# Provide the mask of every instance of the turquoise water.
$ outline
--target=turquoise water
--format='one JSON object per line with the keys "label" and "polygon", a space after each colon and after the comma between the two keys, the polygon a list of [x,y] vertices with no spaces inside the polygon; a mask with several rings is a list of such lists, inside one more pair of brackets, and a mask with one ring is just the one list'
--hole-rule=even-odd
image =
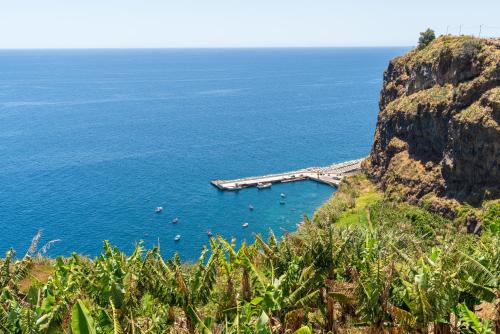
{"label": "turquoise water", "polygon": [[[43,241],[62,239],[49,251],[49,255],[66,255],[73,251],[95,256],[101,250],[103,238],[126,250],[132,249],[135,241],[143,239],[148,247],[160,241],[162,251],[166,256],[178,251],[184,259],[194,259],[207,241],[206,229],[227,237],[251,240],[256,233],[293,231],[305,212],[309,215],[332,194],[334,188],[312,182],[281,184],[266,190],[248,189],[234,193],[220,192],[209,184],[210,180],[242,177],[330,164],[364,156],[369,152],[377,115],[377,106],[383,71],[389,59],[406,51],[398,48],[333,49],[104,50],[64,50],[0,51],[0,253],[12,246],[22,254],[39,228],[43,230]],[[287,194],[286,206],[278,204],[281,191]],[[156,206],[164,206],[162,215],[153,213]],[[176,234],[183,235],[179,243],[172,241]],[[170,223],[175,216],[180,219],[177,225]],[[249,223],[247,230],[240,227],[244,221]],[[253,212],[247,210],[250,203],[256,208]]]}

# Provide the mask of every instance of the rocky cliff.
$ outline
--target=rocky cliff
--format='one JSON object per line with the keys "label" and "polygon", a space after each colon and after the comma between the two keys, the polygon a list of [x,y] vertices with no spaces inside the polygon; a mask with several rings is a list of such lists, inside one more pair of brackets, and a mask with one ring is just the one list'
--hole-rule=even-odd
{"label": "rocky cliff", "polygon": [[442,36],[420,51],[416,49],[391,61],[384,75],[383,87],[380,98],[380,108],[372,151],[363,166],[369,177],[389,193],[414,203],[427,204],[430,208],[450,216],[456,215],[453,203],[467,203],[476,205],[487,199],[500,198],[500,40],[474,38],[467,36]]}

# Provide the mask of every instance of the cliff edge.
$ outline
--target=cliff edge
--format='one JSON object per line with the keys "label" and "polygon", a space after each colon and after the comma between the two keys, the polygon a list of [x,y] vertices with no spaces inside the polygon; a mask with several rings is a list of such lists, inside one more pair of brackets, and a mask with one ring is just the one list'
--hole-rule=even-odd
{"label": "cliff edge", "polygon": [[384,74],[384,80],[380,98],[380,109],[371,153],[362,165],[369,177],[388,193],[416,204],[426,204],[430,208],[453,218],[456,214],[456,203],[466,203],[476,206],[485,200],[500,198],[500,39],[480,39],[468,36],[448,36],[440,36],[423,49],[416,49],[392,60]]}

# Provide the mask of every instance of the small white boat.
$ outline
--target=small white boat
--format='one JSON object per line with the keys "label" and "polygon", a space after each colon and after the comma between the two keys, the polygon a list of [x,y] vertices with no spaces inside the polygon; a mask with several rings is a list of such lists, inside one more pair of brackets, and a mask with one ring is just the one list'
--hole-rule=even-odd
{"label": "small white boat", "polygon": [[212,236],[212,233],[210,229],[208,229],[207,232],[207,236],[210,237]]}
{"label": "small white boat", "polygon": [[174,237],[174,241],[179,241],[181,239],[181,235],[177,234],[179,235],[177,235]]}
{"label": "small white boat", "polygon": [[163,207],[160,206],[155,208],[155,213],[161,213],[163,211]]}
{"label": "small white boat", "polygon": [[279,195],[283,198],[284,198],[287,196],[283,193],[282,193]]}
{"label": "small white boat", "polygon": [[173,219],[172,222],[173,224],[177,224],[179,220],[178,219],[177,217]]}
{"label": "small white boat", "polygon": [[242,226],[243,228],[247,228],[249,225],[250,224],[246,222],[242,224]]}
{"label": "small white boat", "polygon": [[263,189],[268,188],[272,186],[272,183],[268,182],[267,183],[265,182],[261,182],[257,183],[257,185],[258,190],[259,189]]}
{"label": "small white boat", "polygon": [[253,211],[254,209],[253,205],[250,204],[248,207],[250,211]]}

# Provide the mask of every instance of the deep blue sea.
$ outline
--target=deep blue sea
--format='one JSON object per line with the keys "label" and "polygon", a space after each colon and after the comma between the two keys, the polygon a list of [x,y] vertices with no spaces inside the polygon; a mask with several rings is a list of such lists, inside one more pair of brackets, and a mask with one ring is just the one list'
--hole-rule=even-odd
{"label": "deep blue sea", "polygon": [[[383,71],[392,57],[404,53],[404,48],[328,48],[324,49],[207,49],[161,50],[0,50],[0,253],[13,246],[22,257],[38,229],[44,229],[40,244],[53,239],[61,239],[46,255],[67,255],[74,251],[93,256],[101,251],[104,238],[128,252],[141,238],[149,248],[159,240],[163,254],[168,256],[178,251],[185,260],[194,260],[207,240],[206,230],[240,240],[252,240],[255,233],[267,234],[271,229],[278,235],[295,230],[304,213],[309,215],[334,193],[334,188],[309,181],[276,185],[267,190],[248,189],[232,193],[221,192],[210,185],[209,180],[235,178],[330,164],[365,156],[369,152],[375,127]],[[282,192],[287,195],[285,205],[278,204]],[[164,206],[163,214],[153,213],[156,206]],[[183,236],[180,242],[172,241],[176,234]],[[180,220],[176,226],[170,222],[175,216]],[[250,223],[247,229],[242,228],[243,221]],[[256,208],[249,212],[248,204]]]}

